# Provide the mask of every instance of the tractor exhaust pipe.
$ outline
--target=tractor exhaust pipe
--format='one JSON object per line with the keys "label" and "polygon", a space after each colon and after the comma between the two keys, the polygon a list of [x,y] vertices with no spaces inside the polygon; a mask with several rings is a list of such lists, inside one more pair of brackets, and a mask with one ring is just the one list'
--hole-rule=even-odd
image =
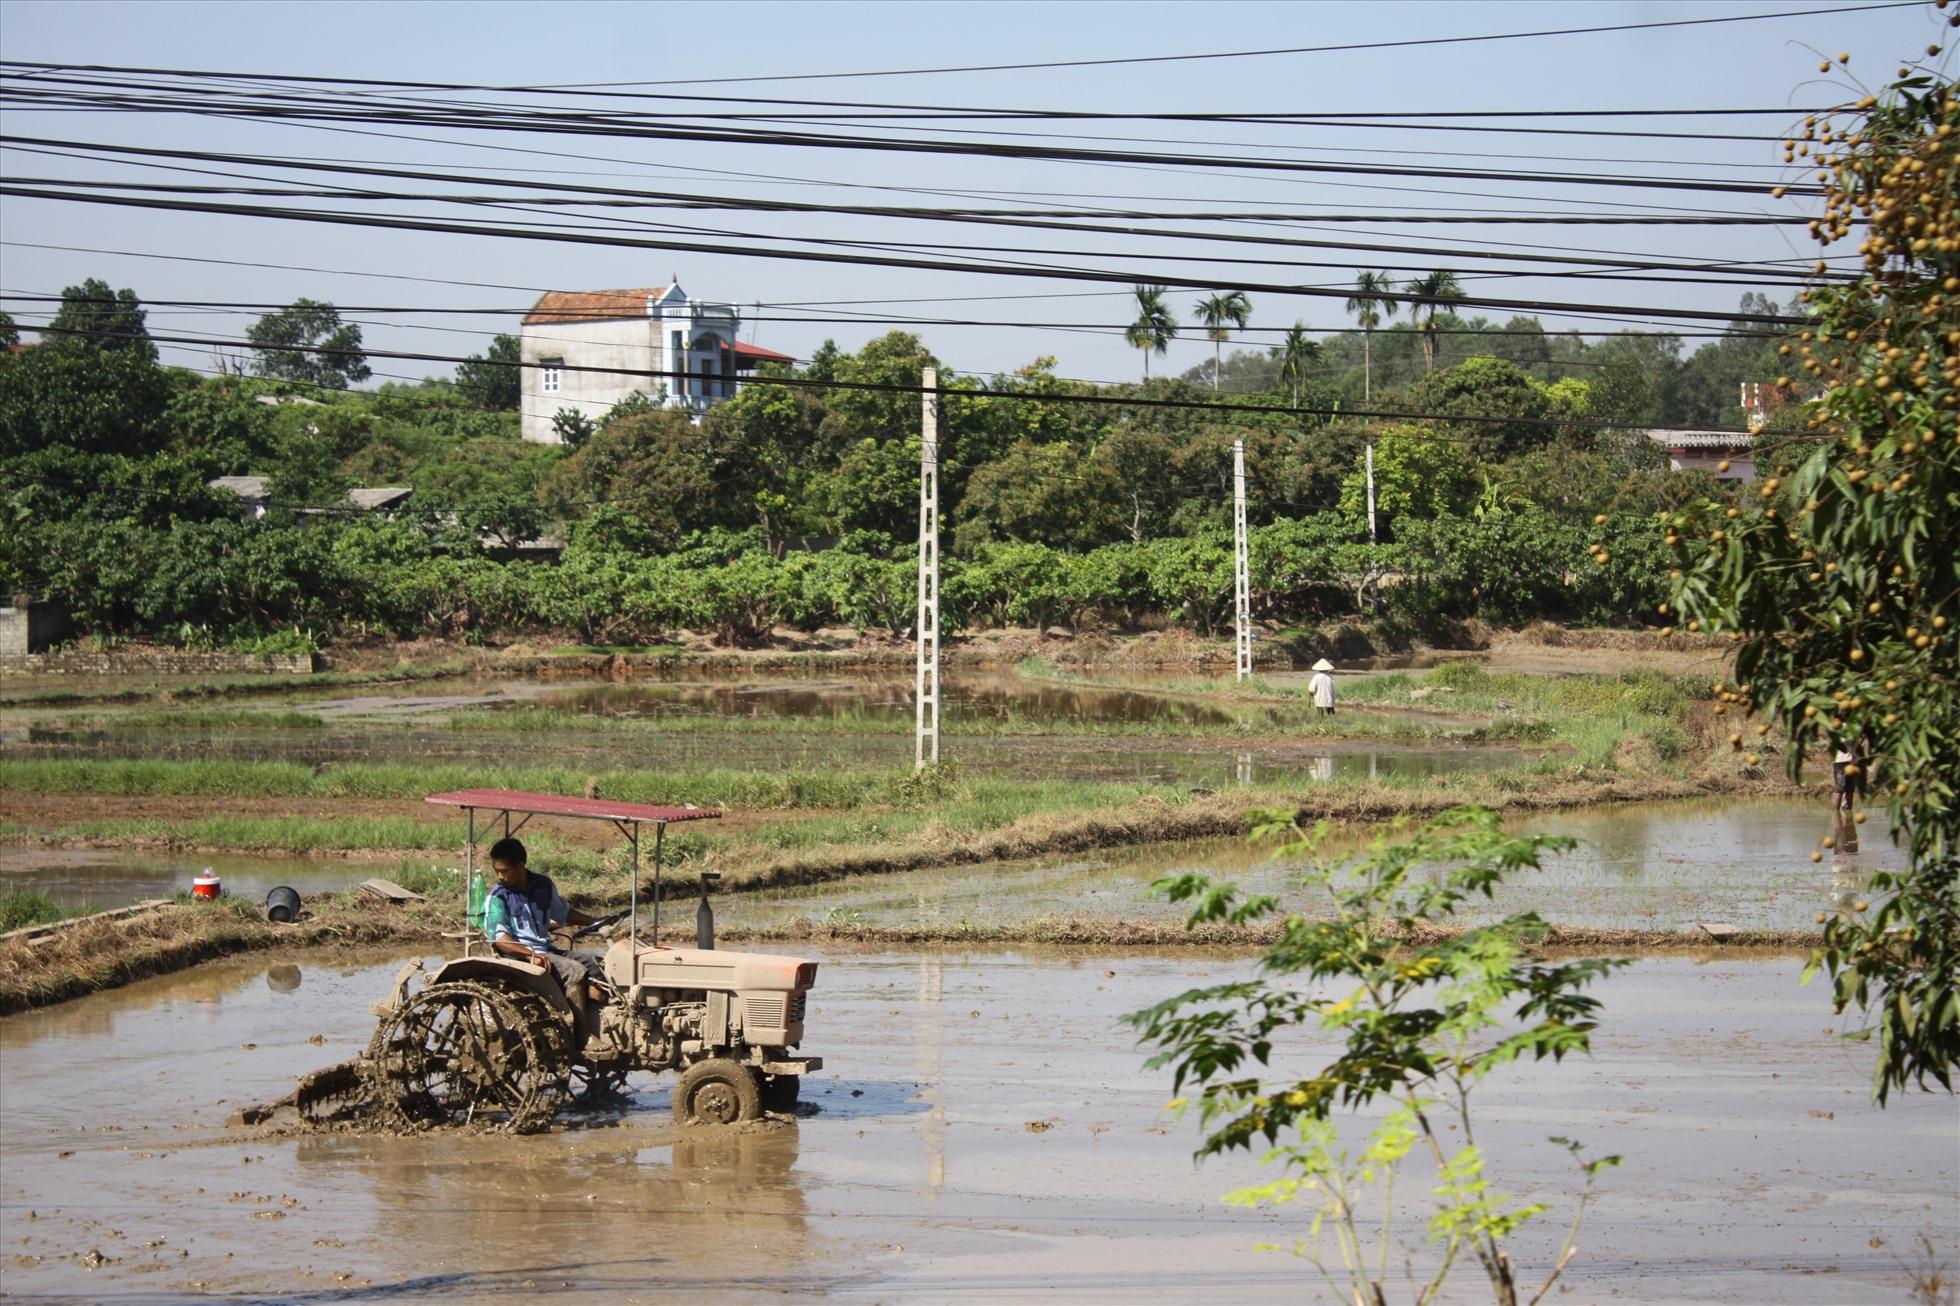
{"label": "tractor exhaust pipe", "polygon": [[696,944],[698,948],[712,950],[714,946],[714,914],[709,898],[711,882],[719,880],[721,874],[714,872],[702,872],[700,879],[700,898],[696,916]]}

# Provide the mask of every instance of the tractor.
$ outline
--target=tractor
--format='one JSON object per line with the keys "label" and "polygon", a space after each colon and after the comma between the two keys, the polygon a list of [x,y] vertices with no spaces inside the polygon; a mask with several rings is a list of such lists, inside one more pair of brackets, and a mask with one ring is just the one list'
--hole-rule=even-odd
{"label": "tractor", "polygon": [[[626,932],[608,945],[583,1022],[548,969],[494,953],[477,928],[458,935],[462,953],[429,971],[419,959],[398,972],[389,997],[372,1008],[380,1022],[358,1067],[367,1106],[394,1127],[412,1130],[467,1126],[521,1133],[548,1127],[564,1104],[617,1094],[631,1071],[678,1071],[672,1109],[679,1124],[726,1124],[755,1119],[765,1112],[794,1113],[802,1076],[822,1067],[822,1058],[794,1053],[803,1038],[807,999],[818,972],[815,960],[715,949],[704,877],[695,948],[660,944],[660,868],[667,824],[718,817],[711,809],[656,806],[500,790],[468,790],[431,796],[427,802],[464,808],[468,821],[467,893],[474,911],[482,907],[475,852],[478,814],[500,817],[506,835],[538,815],[610,821],[632,846],[633,892],[629,911],[586,928],[593,931],[628,920]],[[642,827],[655,829],[650,938],[641,938],[639,880]]]}

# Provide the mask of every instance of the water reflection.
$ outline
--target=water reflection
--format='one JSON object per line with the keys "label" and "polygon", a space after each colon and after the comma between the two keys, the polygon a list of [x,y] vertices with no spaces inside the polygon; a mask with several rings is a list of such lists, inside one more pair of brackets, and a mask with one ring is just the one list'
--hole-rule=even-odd
{"label": "water reflection", "polygon": [[458,1287],[513,1290],[518,1279],[553,1274],[561,1261],[588,1293],[634,1289],[659,1280],[671,1263],[706,1264],[745,1282],[763,1283],[798,1274],[798,1267],[818,1250],[811,1246],[808,1199],[799,1167],[800,1128],[787,1123],[681,1130],[648,1125],[635,1118],[614,1129],[585,1132],[560,1130],[527,1137],[397,1138],[378,1148],[371,1139],[333,1135],[302,1137],[294,1158],[301,1178],[327,1189],[355,1181],[362,1200],[348,1204],[358,1222],[343,1236],[391,1245],[408,1228],[435,1264],[459,1266]]}
{"label": "water reflection", "polygon": [[[1559,924],[1673,930],[1697,920],[1725,920],[1749,929],[1810,930],[1816,913],[1862,892],[1874,870],[1901,868],[1904,858],[1874,813],[1860,850],[1814,864],[1809,857],[1830,825],[1829,811],[1801,799],[1620,807],[1522,816],[1509,822],[1512,829],[1571,837],[1580,843],[1574,851],[1549,857],[1541,869],[1515,874],[1479,912],[1535,910]],[[742,924],[830,918],[868,924],[938,925],[1111,920],[1170,923],[1182,920],[1185,910],[1148,893],[1151,881],[1190,870],[1229,877],[1251,892],[1278,894],[1286,905],[1311,906],[1296,886],[1302,866],[1240,839],[1110,850],[1093,858],[1073,856],[876,876],[743,897],[735,919]],[[1356,850],[1380,832],[1380,827],[1339,829],[1321,848],[1334,858]]]}
{"label": "water reflection", "polygon": [[261,902],[270,889],[284,884],[306,894],[347,888],[371,876],[376,868],[336,859],[316,860],[258,855],[217,855],[167,850],[89,850],[25,848],[0,850],[0,883],[11,889],[35,889],[46,893],[64,908],[102,910],[190,891],[192,878],[207,866],[218,874],[228,895]]}

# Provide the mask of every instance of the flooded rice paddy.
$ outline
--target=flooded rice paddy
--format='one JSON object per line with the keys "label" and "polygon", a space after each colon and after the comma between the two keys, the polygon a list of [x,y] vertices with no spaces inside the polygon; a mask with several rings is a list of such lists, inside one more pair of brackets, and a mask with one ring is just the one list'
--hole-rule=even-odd
{"label": "flooded rice paddy", "polygon": [[[240,700],[236,707],[266,712],[268,728],[174,731],[117,728],[114,711],[101,713],[85,728],[53,723],[11,724],[2,747],[11,756],[199,758],[290,761],[314,765],[354,762],[524,760],[527,764],[606,768],[900,768],[911,762],[915,688],[911,677],[703,677],[613,684],[458,680],[348,690],[297,688],[274,699]],[[1307,720],[1306,708],[1287,705],[1215,705],[1129,689],[1061,687],[998,672],[948,674],[944,690],[945,756],[976,771],[1078,780],[1133,780],[1212,785],[1287,779],[1419,778],[1448,772],[1516,765],[1532,754],[1510,747],[1385,747],[1286,738]],[[479,716],[463,731],[447,720],[456,715],[542,707],[635,727],[627,731],[580,728],[498,730]],[[278,712],[302,712],[321,719],[315,728],[283,728],[274,724]],[[706,719],[731,727],[703,731]]]}
{"label": "flooded rice paddy", "polygon": [[[1242,975],[1245,958],[1020,950],[871,953],[816,948],[824,967],[810,1006],[810,1050],[828,1059],[800,1120],[754,1131],[676,1130],[666,1116],[669,1079],[639,1078],[629,1106],[525,1139],[266,1134],[225,1125],[234,1107],[283,1093],[296,1073],[346,1057],[364,1042],[395,961],[305,954],[264,963],[215,965],[0,1021],[0,1216],[7,1298],[21,1302],[334,1301],[537,1299],[569,1302],[740,1301],[821,1295],[852,1301],[1266,1301],[1317,1296],[1310,1266],[1251,1248],[1295,1236],[1307,1217],[1229,1209],[1218,1196],[1265,1173],[1244,1157],[1193,1165],[1193,1132],[1165,1116],[1166,1078],[1147,1071],[1117,1017],[1173,992]],[[1868,1051],[1834,1038],[1821,993],[1796,987],[1798,960],[1646,960],[1606,984],[1595,1058],[1501,1071],[1488,1082],[1480,1140],[1507,1190],[1561,1204],[1512,1244],[1523,1266],[1541,1266],[1563,1231],[1570,1163],[1544,1136],[1566,1134],[1626,1157],[1606,1178],[1569,1275],[1571,1300],[1833,1303],[1907,1300],[1901,1259],[1922,1230],[1951,1258],[1956,1165],[1951,1099],[1906,1093],[1881,1113],[1867,1101]],[[1403,1237],[1419,1265],[1422,1182],[1410,1182]],[[1282,1047],[1286,1065],[1318,1065],[1316,1047]],[[1463,1300],[1482,1296],[1474,1266],[1460,1282]]]}
{"label": "flooded rice paddy", "polygon": [[386,873],[385,868],[338,859],[177,852],[168,850],[83,850],[36,848],[0,848],[0,891],[32,889],[45,893],[63,908],[103,910],[190,891],[192,880],[207,867],[219,876],[225,894],[261,902],[272,888],[284,885],[304,895],[349,888],[366,879]]}
{"label": "flooded rice paddy", "polygon": [[[1832,911],[1861,891],[1874,870],[1902,868],[1904,855],[1890,840],[1882,811],[1873,810],[1856,849],[1838,847],[1814,864],[1809,856],[1831,827],[1825,803],[1800,799],[1714,800],[1533,814],[1512,821],[1512,829],[1573,837],[1576,850],[1549,856],[1538,872],[1521,872],[1500,888],[1490,911],[1533,910],[1562,925],[1651,930],[1689,929],[1704,921],[1753,930],[1809,930],[1817,911]],[[1313,905],[1294,885],[1301,864],[1243,840],[1209,840],[855,877],[790,889],[722,896],[717,909],[722,921],[772,927],[799,921],[880,926],[983,927],[1066,921],[1179,921],[1184,910],[1149,893],[1152,880],[1191,869],[1231,879],[1250,891],[1278,894],[1287,906]],[[152,850],[0,849],[0,889],[40,889],[66,908],[108,908],[189,890],[191,878],[207,865],[219,872],[227,894],[258,900],[282,883],[304,894],[348,888],[390,867],[341,858],[206,854]],[[1342,830],[1322,847],[1325,856],[1360,850],[1376,829]],[[422,853],[428,864],[450,865],[461,857],[457,854]]]}
{"label": "flooded rice paddy", "polygon": [[[1815,912],[1833,910],[1864,887],[1874,869],[1901,869],[1904,855],[1888,838],[1882,812],[1873,812],[1855,851],[1838,847],[1814,864],[1809,856],[1832,829],[1827,805],[1813,800],[1703,801],[1532,814],[1511,822],[1512,829],[1576,838],[1576,850],[1548,856],[1541,870],[1519,872],[1501,886],[1487,912],[1533,910],[1562,925],[1673,931],[1712,921],[1753,930],[1813,930]],[[772,924],[799,918],[875,925],[1000,925],[1046,920],[1181,920],[1186,909],[1151,895],[1150,882],[1168,874],[1197,870],[1233,880],[1249,891],[1277,894],[1287,907],[1311,907],[1314,901],[1294,887],[1302,864],[1241,840],[1219,840],[1111,850],[988,865],[869,876],[749,896],[740,901],[741,920]],[[1349,830],[1323,844],[1323,856],[1337,856],[1361,849],[1374,832]]]}

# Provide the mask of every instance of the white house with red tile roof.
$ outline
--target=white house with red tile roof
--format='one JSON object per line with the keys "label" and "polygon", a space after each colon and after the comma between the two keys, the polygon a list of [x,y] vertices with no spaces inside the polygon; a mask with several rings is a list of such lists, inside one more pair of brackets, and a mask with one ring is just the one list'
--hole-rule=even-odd
{"label": "white house with red tile roof", "polygon": [[735,305],[691,300],[676,280],[661,288],[545,293],[522,321],[520,340],[523,366],[522,433],[527,441],[560,443],[552,421],[560,410],[573,409],[598,422],[620,401],[638,392],[698,416],[714,403],[735,395],[740,373],[766,361],[793,361],[791,356],[739,341],[740,315]]}

